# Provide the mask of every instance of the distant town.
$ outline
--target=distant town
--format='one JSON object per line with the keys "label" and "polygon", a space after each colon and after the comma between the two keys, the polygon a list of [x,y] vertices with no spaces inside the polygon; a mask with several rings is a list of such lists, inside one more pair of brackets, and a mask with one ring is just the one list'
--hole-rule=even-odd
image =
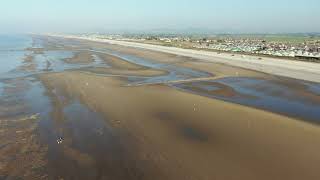
{"label": "distant town", "polygon": [[198,49],[221,52],[239,53],[266,56],[272,56],[289,58],[320,62],[320,34],[310,35],[215,35],[207,36],[193,35],[165,35],[161,34],[157,35],[153,34],[152,35],[142,34],[101,34],[95,33],[97,34],[85,34],[81,35],[89,38],[108,39],[136,42],[184,48],[193,49]]}

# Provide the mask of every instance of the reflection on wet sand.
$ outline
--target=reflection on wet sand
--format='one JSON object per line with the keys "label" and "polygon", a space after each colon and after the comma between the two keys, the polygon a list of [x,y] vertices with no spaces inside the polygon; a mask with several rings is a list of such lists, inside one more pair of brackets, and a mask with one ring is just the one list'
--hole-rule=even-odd
{"label": "reflection on wet sand", "polygon": [[216,80],[208,81],[203,81],[178,84],[172,85],[186,91],[209,97],[216,98],[231,102],[237,103],[267,110],[287,115],[294,117],[312,121],[312,122],[319,123],[320,111],[319,112],[320,104],[320,96],[311,89],[316,89],[320,87],[320,85],[311,83],[303,82],[302,83],[294,80],[280,81],[276,81],[252,78],[233,78],[229,77]]}
{"label": "reflection on wet sand", "polygon": [[204,62],[180,56],[99,43],[42,36],[34,36],[27,46],[20,49],[15,56],[10,56],[15,66],[7,66],[0,78],[0,179],[15,179],[19,178],[34,179],[246,179],[320,179],[317,167],[320,158],[319,153],[320,145],[315,137],[320,136],[319,126],[308,122],[318,122],[320,115],[319,84],[281,78],[265,74],[223,65]]}
{"label": "reflection on wet sand", "polygon": [[41,137],[48,146],[48,170],[52,178],[57,179],[110,179],[143,179],[143,175],[139,168],[143,167],[136,167],[137,160],[130,156],[130,150],[134,150],[133,146],[128,146],[131,142],[124,142],[118,132],[112,129],[103,116],[98,113],[93,111],[70,97],[65,97],[53,89],[49,88],[51,90],[50,97],[52,98],[53,108],[51,115],[52,119],[46,122],[41,123],[42,132]]}
{"label": "reflection on wet sand", "polygon": [[27,179],[33,179],[35,178],[39,179],[48,178],[46,167],[47,160],[44,158],[47,151],[47,146],[41,143],[38,138],[38,131],[39,129],[38,124],[43,114],[38,113],[40,109],[34,110],[30,101],[28,101],[28,92],[31,92],[37,88],[37,84],[32,84],[26,83],[26,79],[5,80],[5,85],[3,90],[3,94],[1,94],[0,105],[0,179],[17,179],[23,177]]}
{"label": "reflection on wet sand", "polygon": [[[203,179],[210,177],[228,178],[229,172],[233,172],[231,179],[238,177],[245,179],[281,179],[285,178],[296,179],[307,177],[317,177],[316,164],[320,157],[316,152],[320,145],[314,138],[320,133],[318,127],[304,122],[266,112],[244,107],[178,91],[163,85],[127,87],[122,85],[127,81],[123,78],[104,77],[75,72],[59,73],[41,76],[44,83],[61,90],[67,96],[77,97],[87,106],[106,116],[105,121],[109,122],[110,126],[131,135],[130,142],[139,147],[139,151],[134,151],[133,155],[139,159],[143,157],[138,154],[143,154],[151,164],[161,168],[153,169],[159,178],[168,177],[175,179],[184,179],[190,177],[194,179]],[[309,168],[303,172],[297,170],[305,166]],[[143,164],[138,163],[137,167],[143,167]]]}

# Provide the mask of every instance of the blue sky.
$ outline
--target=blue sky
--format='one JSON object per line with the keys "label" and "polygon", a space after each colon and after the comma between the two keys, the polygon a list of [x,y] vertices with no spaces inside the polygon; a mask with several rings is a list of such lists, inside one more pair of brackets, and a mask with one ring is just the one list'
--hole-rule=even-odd
{"label": "blue sky", "polygon": [[218,31],[237,32],[320,32],[320,0],[266,0],[262,1],[256,0],[1,0],[0,7],[0,31],[52,32],[88,32],[104,30],[139,30],[162,29],[184,29],[188,28],[207,29]]}

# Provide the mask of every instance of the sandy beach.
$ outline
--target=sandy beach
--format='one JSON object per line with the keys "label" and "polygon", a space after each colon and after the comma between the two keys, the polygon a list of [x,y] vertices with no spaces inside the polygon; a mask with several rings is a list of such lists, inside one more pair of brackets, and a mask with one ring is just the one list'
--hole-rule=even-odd
{"label": "sandy beach", "polygon": [[219,53],[200,50],[184,49],[173,47],[167,47],[163,46],[131,42],[113,40],[103,39],[88,38],[73,36],[59,36],[61,37],[75,39],[81,39],[112,44],[145,49],[148,50],[156,51],[178,55],[190,57],[197,59],[205,60],[210,62],[221,63],[229,65],[248,69],[267,73],[275,75],[316,82],[320,82],[320,63],[305,62],[289,60],[265,57],[261,58],[256,56],[245,56],[236,54],[224,53]]}
{"label": "sandy beach", "polygon": [[[317,154],[320,145],[315,138],[320,135],[319,127],[281,116],[232,104],[222,102],[187,93],[180,92],[164,86],[138,87],[120,87],[123,83],[121,79],[97,77],[80,73],[65,73],[63,74],[55,74],[42,77],[47,84],[60,90],[67,96],[74,96],[79,97],[81,102],[86,103],[90,108],[95,109],[107,116],[112,127],[119,129],[130,137],[132,143],[139,147],[139,151],[131,152],[135,158],[146,161],[153,164],[155,173],[150,174],[149,177],[161,179],[209,179],[213,177],[219,179],[317,179],[319,174],[316,166],[320,158]],[[137,167],[144,167],[143,163],[137,163]],[[125,148],[132,148],[125,145]]]}
{"label": "sandy beach", "polygon": [[[229,63],[229,58],[190,50],[184,50],[114,41],[99,42],[81,39],[46,36],[33,36],[33,43],[42,47],[41,54],[35,53],[39,50],[30,46],[24,63],[17,68],[23,77],[0,80],[5,86],[0,103],[0,124],[7,124],[0,127],[0,158],[0,171],[0,178],[51,179],[148,179],[241,180],[283,180],[320,179],[317,166],[320,159],[320,144],[317,139],[320,135],[319,119],[320,97],[319,85],[318,66],[294,62],[289,67],[284,67],[288,62],[284,60],[276,64],[256,60],[235,60]],[[25,167],[31,164],[35,167],[27,171]],[[14,156],[16,151],[19,158],[7,158]],[[16,144],[10,143],[24,138]],[[255,68],[262,66],[265,71]],[[15,101],[22,102],[17,107]],[[309,81],[296,80],[308,78]],[[20,163],[24,165],[11,168]],[[11,139],[5,138],[11,135]]]}

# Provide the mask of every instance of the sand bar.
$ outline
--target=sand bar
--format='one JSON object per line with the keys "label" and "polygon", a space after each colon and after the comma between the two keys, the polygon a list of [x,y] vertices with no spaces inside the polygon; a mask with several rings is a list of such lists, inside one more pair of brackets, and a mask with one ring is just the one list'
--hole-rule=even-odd
{"label": "sand bar", "polygon": [[265,57],[261,59],[256,56],[248,56],[234,55],[223,53],[219,54],[215,52],[203,51],[170,47],[155,45],[139,43],[113,40],[102,39],[88,38],[73,36],[60,36],[66,38],[73,38],[101,42],[131,47],[140,48],[156,51],[191,57],[212,62],[217,62],[249,69],[259,71],[266,73],[298,79],[316,82],[320,82],[320,64],[317,63],[307,62],[269,58]]}

